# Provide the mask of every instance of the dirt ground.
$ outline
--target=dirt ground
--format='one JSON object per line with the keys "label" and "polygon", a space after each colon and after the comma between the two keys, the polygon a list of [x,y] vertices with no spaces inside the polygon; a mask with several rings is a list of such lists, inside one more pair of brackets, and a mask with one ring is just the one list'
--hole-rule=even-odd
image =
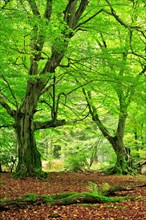
{"label": "dirt ground", "polygon": [[60,220],[146,220],[146,187],[135,187],[146,183],[146,176],[106,176],[96,172],[92,173],[77,173],[53,172],[48,174],[48,178],[44,181],[33,178],[28,178],[23,180],[19,180],[13,179],[9,173],[4,173],[0,174],[0,199],[9,198],[7,197],[13,198],[22,197],[29,193],[34,193],[38,195],[45,195],[56,194],[64,192],[70,192],[74,191],[79,192],[89,191],[89,182],[96,183],[99,189],[104,184],[102,183],[107,183],[111,186],[133,187],[135,189],[124,192],[126,196],[136,198],[132,200],[134,201],[129,200],[122,202],[110,203],[82,204],[74,204],[65,206],[54,206],[50,208],[48,204],[44,204],[37,206],[28,206],[24,209],[16,209],[4,211],[0,211],[0,220],[51,220],[55,219]]}

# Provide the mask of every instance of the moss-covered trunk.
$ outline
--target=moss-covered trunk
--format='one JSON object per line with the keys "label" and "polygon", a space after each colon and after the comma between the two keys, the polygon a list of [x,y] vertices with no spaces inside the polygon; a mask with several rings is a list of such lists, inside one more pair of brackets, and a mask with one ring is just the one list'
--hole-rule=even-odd
{"label": "moss-covered trunk", "polygon": [[41,160],[41,156],[38,150],[37,150],[35,137],[34,132],[35,132],[35,128],[33,119],[36,109],[38,100],[40,95],[41,87],[41,80],[39,81],[34,81],[34,83],[32,80],[28,81],[26,93],[21,106],[18,110],[16,115],[15,116],[15,129],[17,137],[18,151],[18,164],[16,168],[16,176],[20,177],[24,177],[36,175],[36,173],[41,173],[42,169]]}
{"label": "moss-covered trunk", "polygon": [[127,115],[125,111],[124,113],[126,114],[121,113],[119,116],[119,120],[117,129],[116,134],[114,137],[109,136],[108,139],[112,146],[114,150],[117,157],[117,161],[116,162],[112,172],[115,173],[123,174],[127,174],[127,173],[131,172],[131,166],[132,166],[131,162],[130,149],[126,147],[125,148],[124,139],[124,135],[126,119]]}
{"label": "moss-covered trunk", "polygon": [[116,137],[113,138],[112,143],[113,148],[117,157],[117,159],[114,167],[112,172],[115,173],[123,174],[127,174],[130,170],[130,166],[129,159],[130,161],[130,156],[126,150],[124,143],[122,138],[116,136]]}
{"label": "moss-covered trunk", "polygon": [[17,118],[16,125],[16,130],[18,145],[18,164],[16,170],[16,172],[17,176],[22,177],[30,176],[34,175],[39,172],[41,172],[42,167],[41,162],[41,158],[40,154],[37,149],[36,144],[34,133],[33,124],[33,120],[28,114],[24,114]]}

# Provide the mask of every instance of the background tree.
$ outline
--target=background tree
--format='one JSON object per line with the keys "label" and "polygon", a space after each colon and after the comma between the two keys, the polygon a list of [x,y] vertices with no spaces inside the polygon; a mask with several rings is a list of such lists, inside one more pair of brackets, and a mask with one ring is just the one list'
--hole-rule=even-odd
{"label": "background tree", "polygon": [[[126,173],[130,171],[129,165],[131,164],[130,156],[124,144],[124,136],[126,121],[128,114],[128,110],[131,103],[137,95],[139,85],[143,85],[145,81],[145,77],[144,75],[146,70],[145,61],[145,46],[144,41],[145,37],[144,30],[145,29],[142,14],[143,16],[143,2],[139,1],[136,3],[125,5],[127,6],[121,4],[122,8],[115,4],[113,9],[112,4],[108,0],[107,2],[106,9],[103,11],[110,16],[105,18],[101,13],[96,19],[96,23],[105,23],[105,26],[95,26],[95,20],[90,23],[93,29],[89,37],[91,42],[91,46],[86,42],[82,47],[83,53],[82,51],[83,58],[74,53],[74,62],[72,65],[72,69],[82,75],[82,79],[78,78],[77,81],[80,85],[83,80],[88,81],[90,77],[91,82],[89,86],[84,87],[83,92],[85,96],[89,110],[93,120],[98,126],[104,136],[111,144],[117,156],[117,162],[113,171],[114,172]],[[110,115],[116,117],[116,125],[114,125],[113,129],[107,127],[101,118],[101,111],[100,104],[106,108]],[[145,95],[144,87],[141,87],[141,96]],[[122,18],[117,15],[124,11]],[[126,21],[123,17],[128,18]],[[88,51],[88,57],[86,52],[86,51]],[[100,100],[98,96],[102,97]],[[107,24],[105,21],[108,19]],[[141,26],[138,26],[140,22]],[[87,32],[86,39],[88,34]]]}

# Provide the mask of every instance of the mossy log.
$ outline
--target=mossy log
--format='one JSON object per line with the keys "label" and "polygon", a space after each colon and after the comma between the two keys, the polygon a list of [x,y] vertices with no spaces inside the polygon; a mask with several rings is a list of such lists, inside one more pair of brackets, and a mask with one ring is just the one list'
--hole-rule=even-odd
{"label": "mossy log", "polygon": [[119,186],[115,186],[110,188],[111,189],[101,191],[102,196],[95,192],[84,192],[80,193],[76,192],[69,192],[65,193],[39,196],[35,194],[29,194],[22,198],[12,199],[11,198],[0,200],[0,211],[8,210],[11,209],[15,209],[26,208],[31,205],[40,205],[44,203],[48,203],[49,206],[58,205],[67,205],[81,203],[101,203],[118,202],[129,199],[130,198],[124,197],[126,196],[118,197],[110,197],[117,195],[116,193],[120,191],[130,191],[136,188],[137,187],[146,187],[146,184],[140,184],[142,185],[137,185],[133,187],[127,187],[129,188]]}
{"label": "mossy log", "polygon": [[1,200],[0,203],[0,210],[2,211],[12,209],[16,209],[25,208],[31,205],[39,205],[44,203],[48,203],[49,206],[58,205],[67,205],[79,203],[99,203],[118,202],[122,201],[126,198],[114,198],[105,196],[101,196],[96,193],[85,192],[81,193],[73,192],[69,192],[71,193],[64,193],[56,195],[44,196],[39,196],[32,194],[26,196],[22,198],[13,199],[5,200]]}

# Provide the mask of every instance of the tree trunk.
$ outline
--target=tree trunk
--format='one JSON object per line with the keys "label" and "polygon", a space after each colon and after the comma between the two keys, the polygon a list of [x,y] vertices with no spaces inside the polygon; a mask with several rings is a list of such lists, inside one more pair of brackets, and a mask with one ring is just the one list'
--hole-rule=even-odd
{"label": "tree trunk", "polygon": [[42,172],[41,157],[41,156],[38,150],[37,151],[35,136],[34,137],[34,132],[33,119],[27,114],[22,114],[21,116],[17,117],[15,125],[16,135],[17,133],[18,149],[18,164],[16,168],[16,175],[19,177],[23,177],[32,176]]}
{"label": "tree trunk", "polygon": [[130,148],[128,153],[127,154],[126,148],[124,144],[124,134],[125,126],[127,115],[127,113],[125,109],[124,110],[122,109],[119,115],[118,125],[116,130],[116,134],[114,137],[110,135],[109,131],[106,128],[99,118],[99,117],[95,110],[93,109],[90,110],[92,117],[93,121],[95,121],[95,122],[105,138],[107,139],[112,146],[116,154],[117,158],[117,160],[113,169],[112,168],[112,173],[125,174],[126,174],[132,171],[131,170],[130,166],[132,165],[131,162],[130,153]]}
{"label": "tree trunk", "polygon": [[131,172],[131,166],[132,166],[130,153],[130,149],[125,147],[124,142],[124,134],[126,119],[127,115],[125,110],[124,115],[123,113],[119,115],[119,120],[117,129],[116,133],[117,134],[113,137],[109,135],[108,138],[108,139],[112,146],[116,154],[117,158],[117,160],[114,167],[112,171],[112,173],[127,174],[130,172]]}
{"label": "tree trunk", "polygon": [[112,138],[112,143],[111,143],[114,150],[116,154],[117,158],[117,160],[114,167],[112,171],[113,173],[126,174],[129,172],[130,168],[130,161],[129,163],[130,159],[130,155],[128,154],[127,153],[126,149],[123,142],[123,139],[116,136]]}

